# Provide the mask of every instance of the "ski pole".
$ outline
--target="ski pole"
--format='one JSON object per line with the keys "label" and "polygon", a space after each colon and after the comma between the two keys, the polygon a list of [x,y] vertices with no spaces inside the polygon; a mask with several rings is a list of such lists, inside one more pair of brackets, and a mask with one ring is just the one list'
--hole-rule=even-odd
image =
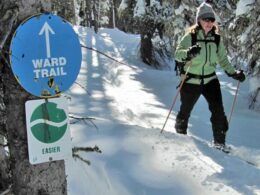
{"label": "ski pole", "polygon": [[228,124],[230,124],[231,118],[232,115],[234,110],[235,104],[237,97],[238,92],[240,84],[240,80],[239,82],[238,80],[237,85],[235,96],[232,104],[231,110],[229,115]]}
{"label": "ski pole", "polygon": [[183,78],[182,79],[181,83],[175,96],[174,97],[173,102],[170,109],[165,121],[163,126],[160,132],[161,133],[163,132],[167,122],[172,111],[175,105],[177,98],[184,83],[186,79],[187,75],[187,74],[192,63],[191,62],[190,60],[187,64],[188,66],[185,74]]}

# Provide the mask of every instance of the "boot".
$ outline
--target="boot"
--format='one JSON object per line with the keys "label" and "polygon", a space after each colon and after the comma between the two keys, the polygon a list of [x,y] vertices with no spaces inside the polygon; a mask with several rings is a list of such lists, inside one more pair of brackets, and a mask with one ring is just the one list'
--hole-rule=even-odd
{"label": "boot", "polygon": [[187,134],[187,130],[185,129],[175,128],[177,133],[186,135]]}
{"label": "boot", "polygon": [[217,149],[226,153],[230,153],[231,151],[231,147],[229,146],[224,145],[226,144],[221,144],[213,142],[213,147]]}
{"label": "boot", "polygon": [[177,118],[176,119],[175,128],[176,132],[180,134],[185,134],[186,136],[187,132],[187,126],[188,120]]}
{"label": "boot", "polygon": [[217,149],[226,153],[229,153],[230,152],[228,148],[227,148],[225,144],[226,132],[224,131],[214,131],[213,136],[214,138],[213,143],[213,147]]}
{"label": "boot", "polygon": [[213,143],[214,145],[225,146],[226,132],[227,131],[214,131],[213,134],[214,139]]}
{"label": "boot", "polygon": [[220,116],[218,117],[215,116],[214,119],[212,116],[211,118],[213,134],[214,141],[212,142],[216,145],[224,145],[225,147],[226,133],[228,130],[228,122],[226,117],[225,115],[221,117]]}

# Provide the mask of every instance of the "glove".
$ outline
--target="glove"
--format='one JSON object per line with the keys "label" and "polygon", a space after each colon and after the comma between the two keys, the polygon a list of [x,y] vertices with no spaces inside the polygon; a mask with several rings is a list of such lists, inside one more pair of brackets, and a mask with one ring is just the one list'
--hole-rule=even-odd
{"label": "glove", "polygon": [[185,62],[180,62],[176,60],[175,61],[175,68],[176,76],[180,75],[183,71],[184,73],[184,70]]}
{"label": "glove", "polygon": [[195,45],[194,45],[190,47],[189,48],[187,52],[187,60],[189,60],[193,58],[199,54],[201,49],[201,47],[197,44]]}
{"label": "glove", "polygon": [[243,82],[245,79],[246,78],[244,72],[243,74],[243,70],[238,70],[240,71],[237,71],[233,74],[231,76],[232,78],[241,82]]}

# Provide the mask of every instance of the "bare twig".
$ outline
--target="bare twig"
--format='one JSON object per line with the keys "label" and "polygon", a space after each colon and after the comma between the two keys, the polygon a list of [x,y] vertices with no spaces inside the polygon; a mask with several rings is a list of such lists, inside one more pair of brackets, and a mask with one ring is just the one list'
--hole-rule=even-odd
{"label": "bare twig", "polygon": [[252,99],[250,105],[249,104],[249,109],[254,109],[255,104],[258,96],[259,95],[260,87],[258,87],[254,94],[253,96],[252,94]]}
{"label": "bare twig", "polygon": [[94,147],[74,147],[73,149],[73,153],[75,153],[79,151],[92,152],[102,153],[102,152],[99,148],[99,147],[95,145]]}
{"label": "bare twig", "polygon": [[88,165],[92,164],[91,163],[91,162],[81,157],[80,155],[76,154],[73,153],[73,158],[77,158],[84,162]]}
{"label": "bare twig", "polygon": [[1,147],[8,147],[10,145],[6,144],[0,144]]}
{"label": "bare twig", "polygon": [[70,115],[68,116],[71,118],[76,120],[74,121],[69,122],[72,124],[78,123],[76,122],[79,121],[83,121],[86,125],[88,120],[98,131],[98,128],[93,121],[94,120],[96,119],[92,117],[81,117]]}
{"label": "bare twig", "polygon": [[98,146],[93,146],[95,147],[74,147],[72,150],[72,154],[73,158],[77,158],[84,162],[88,165],[92,164],[91,163],[90,161],[85,159],[78,154],[76,153],[80,151],[89,152],[93,152],[102,153],[102,152],[99,148]]}
{"label": "bare twig", "polygon": [[80,87],[86,91],[89,96],[91,96],[90,92],[88,91],[86,87],[85,87],[81,84],[77,82],[74,83],[80,86]]}
{"label": "bare twig", "polygon": [[91,50],[92,50],[105,56],[108,57],[108,58],[113,60],[114,61],[123,65],[128,65],[124,63],[117,60],[112,57],[111,57],[108,55],[102,52],[95,49],[81,44],[81,47]]}
{"label": "bare twig", "polygon": [[4,191],[0,192],[0,195],[8,195],[12,194],[11,191],[11,186],[13,185],[11,185],[8,187],[9,188]]}
{"label": "bare twig", "polygon": [[[6,32],[3,39],[1,41],[0,46],[1,50],[4,46],[7,39],[12,31],[15,21],[16,22],[18,15],[19,12],[18,7],[12,7],[14,8],[10,8],[13,10],[8,10],[3,17],[4,18],[8,19],[9,22],[7,23],[9,24],[7,29],[4,31]],[[10,18],[12,19],[9,19]]]}
{"label": "bare twig", "polygon": [[4,54],[2,53],[9,53],[7,52],[2,49],[0,52],[1,57],[4,61],[4,63],[10,67],[11,67],[10,63],[9,62],[6,58]]}

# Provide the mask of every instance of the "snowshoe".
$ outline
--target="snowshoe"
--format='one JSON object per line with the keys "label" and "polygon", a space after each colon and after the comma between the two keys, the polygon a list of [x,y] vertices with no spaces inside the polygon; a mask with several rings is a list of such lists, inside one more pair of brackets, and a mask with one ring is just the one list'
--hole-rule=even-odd
{"label": "snowshoe", "polygon": [[225,153],[230,153],[231,151],[231,147],[227,146],[224,144],[217,143],[213,143],[213,147]]}

